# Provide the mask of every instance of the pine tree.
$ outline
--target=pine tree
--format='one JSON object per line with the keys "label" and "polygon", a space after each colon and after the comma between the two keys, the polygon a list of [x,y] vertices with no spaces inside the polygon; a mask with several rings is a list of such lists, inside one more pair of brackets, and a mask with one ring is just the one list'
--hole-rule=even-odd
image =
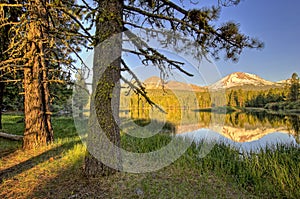
{"label": "pine tree", "polygon": [[81,9],[75,6],[74,1],[37,0],[9,1],[0,4],[1,9],[21,8],[22,12],[16,21],[12,21],[9,16],[1,16],[1,27],[10,26],[10,38],[8,48],[6,51],[7,56],[5,60],[1,60],[0,66],[1,71],[8,70],[17,70],[23,72],[24,102],[25,126],[23,145],[23,149],[30,149],[44,145],[53,141],[53,131],[51,122],[50,97],[49,84],[52,83],[62,82],[63,80],[58,79],[56,73],[60,73],[64,66],[68,67],[72,67],[72,59],[69,53],[77,53],[80,49],[80,45],[85,45],[85,35],[78,31],[80,27],[79,23],[72,23],[80,20],[80,15],[78,14]]}
{"label": "pine tree", "polygon": [[[96,29],[94,45],[101,44],[109,38],[126,30],[125,36],[130,39],[137,49],[134,51],[125,51],[138,56],[144,64],[152,64],[161,70],[162,77],[166,77],[168,71],[174,68],[187,75],[193,75],[185,71],[183,64],[174,60],[170,59],[147,44],[146,40],[143,40],[135,36],[131,29],[136,28],[150,32],[146,37],[151,37],[151,33],[150,29],[168,28],[171,32],[180,34],[184,37],[192,38],[198,46],[194,56],[203,58],[209,53],[215,58],[219,58],[219,51],[225,51],[226,59],[237,61],[239,55],[244,48],[262,48],[262,43],[241,33],[237,24],[230,22],[224,24],[219,27],[213,26],[213,21],[219,18],[220,11],[222,6],[227,6],[231,4],[236,4],[240,1],[220,1],[218,6],[210,8],[199,8],[188,10],[179,5],[168,0],[153,0],[149,1],[131,0],[95,0],[96,5],[95,9],[83,1],[90,13],[87,15],[89,20],[95,23]],[[122,47],[121,36],[119,36],[113,46],[111,45],[101,45],[101,49],[95,48],[93,73],[95,78],[101,76],[100,80],[94,78],[93,83],[94,98],[91,103],[92,107],[95,106],[96,112],[91,123],[98,122],[105,135],[116,147],[120,146],[120,132],[117,122],[119,118],[114,118],[113,112],[118,109],[118,99],[111,97],[107,97],[118,93],[119,83],[120,79],[129,84],[137,93],[146,98],[149,103],[153,102],[147,96],[145,91],[141,84],[134,85],[129,81],[120,75],[121,70],[126,71],[131,74],[133,79],[139,82],[126,63],[121,57]],[[104,163],[94,157],[89,151],[85,159],[85,172],[87,176],[108,175],[114,172],[121,169],[122,161],[118,149],[104,148],[92,149],[97,145],[93,140],[104,135],[98,135],[91,131],[88,136],[88,149],[110,154],[112,163],[116,165],[114,169],[109,167]],[[166,38],[163,42],[167,45],[174,45],[176,41]],[[105,60],[109,60],[110,57],[117,57],[117,59],[111,63],[106,63]],[[192,46],[186,46],[181,49],[186,50]],[[110,107],[114,104],[114,110]]]}
{"label": "pine tree", "polygon": [[86,82],[85,81],[85,75],[84,71],[80,70],[79,70],[75,77],[76,77],[73,94],[73,102],[74,106],[78,108],[78,116],[81,118],[83,118],[83,112],[84,106],[86,106],[89,100],[89,93]]}
{"label": "pine tree", "polygon": [[298,100],[299,99],[299,95],[300,91],[299,93],[300,87],[299,78],[297,73],[293,73],[292,75],[290,89],[289,96],[289,100],[293,102]]}
{"label": "pine tree", "polygon": [[234,107],[238,106],[238,101],[237,94],[235,90],[231,90],[228,96],[228,106]]}
{"label": "pine tree", "polygon": [[[11,8],[3,7],[0,10],[1,11],[0,16],[0,61],[2,61],[6,60],[8,56],[6,52],[8,48],[9,44],[9,40],[10,36],[11,36],[10,31],[12,24],[18,21],[18,16],[20,16],[21,12],[20,8],[16,7]],[[12,77],[15,77],[20,75],[21,74],[17,71],[13,71],[6,68],[4,70],[0,70],[0,129],[2,129],[2,111],[4,107],[3,104],[4,100],[5,100],[4,92],[5,90],[7,94],[11,89],[6,89],[6,85],[9,83],[17,83],[18,81],[19,80],[11,81]],[[0,4],[7,3],[11,3],[15,1],[13,0],[0,0]],[[15,91],[18,89],[13,89]]]}

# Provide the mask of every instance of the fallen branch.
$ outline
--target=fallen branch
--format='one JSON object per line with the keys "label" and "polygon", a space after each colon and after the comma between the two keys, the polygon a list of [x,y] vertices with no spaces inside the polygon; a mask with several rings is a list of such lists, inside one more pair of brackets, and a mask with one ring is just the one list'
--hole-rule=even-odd
{"label": "fallen branch", "polygon": [[17,141],[19,141],[23,139],[23,136],[10,134],[5,133],[1,132],[0,133],[0,137],[1,137],[12,140]]}

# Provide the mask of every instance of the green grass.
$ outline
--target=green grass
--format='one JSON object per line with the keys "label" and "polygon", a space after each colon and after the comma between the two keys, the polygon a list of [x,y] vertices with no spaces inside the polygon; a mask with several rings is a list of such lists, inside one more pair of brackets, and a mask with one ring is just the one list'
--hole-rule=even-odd
{"label": "green grass", "polygon": [[[10,115],[4,114],[2,117],[3,129],[0,130],[2,132],[14,134],[19,135],[23,135],[24,123],[21,123],[23,122],[18,123],[23,117],[23,115],[21,114],[16,113],[14,114],[8,114]],[[21,142],[13,141],[8,141],[7,139],[1,138],[0,139],[0,157],[5,156],[5,155],[10,153],[21,147]]]}
{"label": "green grass", "polygon": [[230,178],[236,182],[240,186],[250,192],[261,197],[272,198],[300,198],[300,178],[299,180],[300,172],[300,151],[297,147],[280,145],[264,149],[257,153],[246,153],[242,155],[237,151],[224,144],[218,144],[206,157],[200,160],[200,170],[204,171],[213,171],[217,175],[226,178]]}
{"label": "green grass", "polygon": [[[53,144],[34,150],[25,152],[20,149],[21,143],[5,140],[1,144],[1,150],[8,145],[11,151],[5,153],[1,151],[0,167],[0,198],[124,198],[300,198],[299,162],[300,154],[299,148],[291,146],[278,146],[262,150],[256,154],[241,154],[236,150],[225,144],[216,144],[209,154],[203,158],[199,158],[199,152],[203,143],[198,145],[194,144],[177,160],[169,166],[158,171],[140,174],[133,174],[120,172],[112,176],[92,179],[88,179],[83,175],[82,168],[84,163],[85,147],[76,133],[72,118],[64,117],[53,117],[53,124],[56,140]],[[147,152],[156,150],[166,145],[172,140],[168,134],[158,134],[150,138],[142,139],[123,134],[121,142],[124,149],[134,152]],[[16,117],[9,115],[4,115],[4,129],[9,130],[21,116]],[[15,133],[24,131],[19,125],[13,132]]]}
{"label": "green grass", "polygon": [[23,114],[16,113],[14,114],[8,114],[10,115],[4,114],[2,117],[3,129],[0,131],[4,132],[18,135],[22,135],[23,134],[24,124],[21,120],[22,120],[23,116],[24,118]]}

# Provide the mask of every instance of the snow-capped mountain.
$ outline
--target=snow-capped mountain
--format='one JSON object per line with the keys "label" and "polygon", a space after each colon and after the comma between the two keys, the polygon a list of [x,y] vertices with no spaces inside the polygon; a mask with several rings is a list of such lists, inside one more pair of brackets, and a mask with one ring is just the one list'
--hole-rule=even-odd
{"label": "snow-capped mountain", "polygon": [[266,80],[256,75],[242,72],[235,72],[225,77],[213,84],[209,86],[209,89],[214,90],[222,89],[226,89],[234,87],[245,86],[249,85],[250,86],[271,86],[276,85],[276,83],[269,81]]}
{"label": "snow-capped mountain", "polygon": [[[201,92],[207,90],[207,88],[212,91],[216,90],[233,88],[252,89],[266,89],[272,87],[281,87],[287,84],[291,80],[285,80],[278,82],[274,82],[266,80],[262,78],[257,75],[243,72],[235,72],[225,77],[213,84],[205,87],[203,87],[191,84],[176,81],[172,80],[165,82],[164,88],[174,90],[180,90]],[[151,89],[162,89],[162,82],[160,78],[156,76],[145,79],[144,84],[148,90]]]}

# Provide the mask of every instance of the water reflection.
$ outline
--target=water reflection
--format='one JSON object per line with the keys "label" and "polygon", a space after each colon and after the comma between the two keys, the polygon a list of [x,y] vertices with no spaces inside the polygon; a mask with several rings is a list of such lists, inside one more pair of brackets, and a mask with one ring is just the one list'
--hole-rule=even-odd
{"label": "water reflection", "polygon": [[[300,143],[299,133],[300,131],[300,115],[281,115],[269,114],[265,112],[234,112],[226,114],[203,112],[198,112],[190,110],[171,109],[167,111],[167,115],[155,113],[151,115],[151,109],[147,109],[143,110],[125,111],[119,115],[123,118],[131,118],[132,120],[141,119],[151,122],[151,120],[164,121],[171,123],[175,126],[175,133],[178,134],[188,135],[196,139],[199,139],[204,136],[207,138],[210,137],[213,139],[223,139],[227,141],[247,148],[251,148],[250,145],[261,145],[281,143]],[[224,121],[224,125],[220,129],[216,131],[211,124],[215,123],[211,120]]]}
{"label": "water reflection", "polygon": [[288,120],[288,126],[290,127],[290,131],[294,133],[291,134],[293,134],[295,138],[297,143],[299,144],[300,142],[300,116],[298,115],[291,115],[293,116],[289,116],[287,122]]}
{"label": "water reflection", "polygon": [[177,135],[178,136],[187,137],[192,139],[197,143],[198,143],[203,140],[210,142],[219,142],[226,143],[238,149],[242,152],[243,151],[251,151],[256,152],[262,149],[266,149],[266,146],[272,147],[277,145],[278,144],[292,145],[295,146],[299,145],[292,136],[286,133],[282,133],[278,132],[268,134],[268,135],[264,136],[258,140],[256,140],[249,142],[235,142],[232,140],[220,134],[215,132],[208,129],[200,129],[198,130]]}

